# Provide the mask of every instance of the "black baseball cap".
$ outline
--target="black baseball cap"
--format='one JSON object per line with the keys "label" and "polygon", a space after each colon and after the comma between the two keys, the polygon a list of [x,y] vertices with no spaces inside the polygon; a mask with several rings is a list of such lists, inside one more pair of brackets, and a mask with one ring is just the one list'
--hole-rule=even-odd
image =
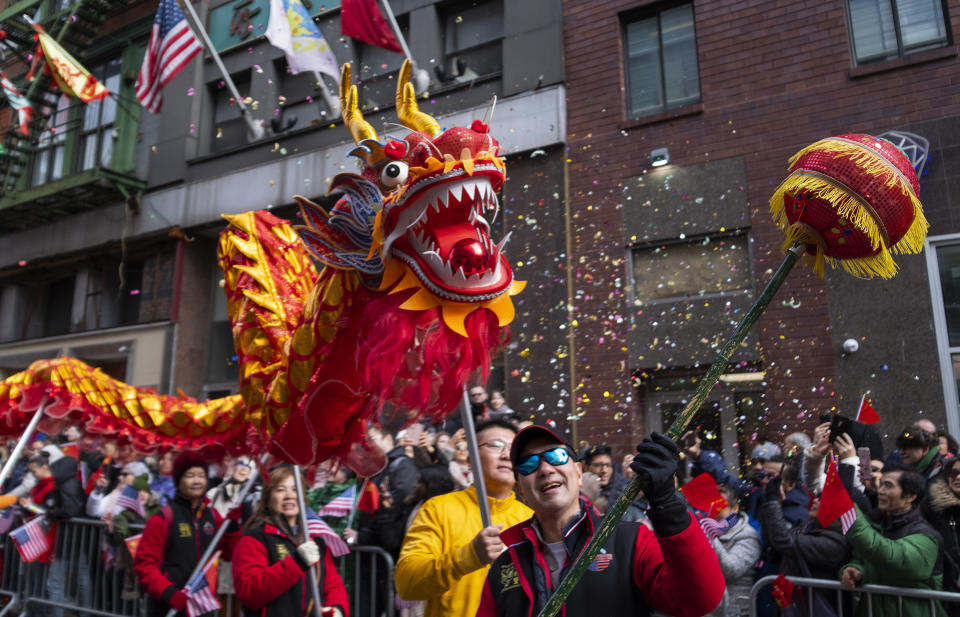
{"label": "black baseball cap", "polygon": [[513,440],[510,453],[511,462],[516,466],[520,455],[528,443],[539,438],[545,438],[567,447],[572,453],[573,451],[567,443],[555,433],[546,427],[538,425],[530,425],[519,431]]}

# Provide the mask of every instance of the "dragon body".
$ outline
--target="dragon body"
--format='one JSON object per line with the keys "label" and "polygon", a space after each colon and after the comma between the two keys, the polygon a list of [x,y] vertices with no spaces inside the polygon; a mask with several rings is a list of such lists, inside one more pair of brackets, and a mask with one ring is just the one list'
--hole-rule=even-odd
{"label": "dragon body", "polygon": [[218,254],[239,363],[240,395],[201,403],[186,396],[166,396],[124,384],[72,358],[39,361],[0,383],[0,434],[17,434],[46,396],[47,410],[42,428],[55,430],[69,424],[84,424],[89,434],[114,437],[145,453],[161,448],[225,448],[234,452],[268,450],[285,460],[303,465],[339,456],[361,475],[372,475],[385,461],[384,453],[364,438],[368,423],[377,421],[385,405],[406,422],[446,415],[458,407],[465,383],[479,371],[485,379],[492,353],[508,339],[507,326],[515,314],[510,296],[522,290],[502,252],[506,239],[497,244],[489,236],[506,170],[497,143],[484,122],[442,130],[436,120],[418,109],[406,62],[398,78],[397,105],[399,119],[411,132],[402,139],[380,139],[358,109],[356,86],[351,86],[349,64],[342,70],[340,92],[343,119],[358,147],[351,153],[361,162],[361,174],[342,174],[333,179],[329,192],[341,195],[329,212],[306,198],[296,197],[304,223],[297,228],[265,211],[225,216],[229,224],[220,239]]}

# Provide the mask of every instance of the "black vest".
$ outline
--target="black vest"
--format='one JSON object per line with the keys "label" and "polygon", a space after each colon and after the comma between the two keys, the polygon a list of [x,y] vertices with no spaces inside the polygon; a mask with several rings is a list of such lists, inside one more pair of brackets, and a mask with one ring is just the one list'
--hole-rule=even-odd
{"label": "black vest", "polygon": [[[649,608],[633,579],[634,552],[640,523],[621,522],[610,536],[601,551],[568,597],[561,615],[578,616],[582,615],[643,617],[649,614]],[[531,616],[538,614],[553,591],[550,581],[549,567],[532,527],[525,527],[526,539],[511,546],[492,565],[488,578],[497,606],[498,615],[505,617]],[[600,519],[589,512],[573,524],[575,529],[566,536],[565,543],[570,556],[578,556],[592,535]],[[561,576],[566,575],[575,559],[571,557]]]}
{"label": "black vest", "polygon": [[[244,617],[301,617],[305,615],[311,598],[311,592],[305,583],[310,571],[309,569],[301,579],[290,588],[259,610],[254,610],[244,607]],[[254,538],[266,548],[269,566],[291,555],[296,555],[296,543],[286,535],[272,526],[267,530],[266,525],[260,525],[247,531],[244,535]],[[324,542],[317,537],[312,537],[320,549],[321,557],[325,555],[326,549]],[[324,559],[322,558],[316,565],[319,570],[319,580],[323,581],[324,571]]]}
{"label": "black vest", "polygon": [[[161,568],[173,585],[182,589],[185,585],[204,552],[215,536],[217,527],[214,511],[205,504],[196,511],[192,509],[189,501],[177,494],[168,506],[164,507],[157,516],[163,517],[167,526],[167,535]],[[156,601],[148,595],[146,597],[148,617],[155,617],[166,614],[170,607],[165,603]],[[186,614],[182,610],[179,615]]]}

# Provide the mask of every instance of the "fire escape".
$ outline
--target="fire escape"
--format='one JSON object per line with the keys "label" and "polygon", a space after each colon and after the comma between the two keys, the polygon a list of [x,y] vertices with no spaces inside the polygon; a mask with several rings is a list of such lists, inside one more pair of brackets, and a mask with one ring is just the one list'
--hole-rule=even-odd
{"label": "fire escape", "polygon": [[[61,93],[53,79],[40,66],[32,83],[21,78],[15,80],[33,106],[34,118],[28,135],[21,134],[15,112],[12,121],[0,130],[0,235],[40,225],[69,215],[94,209],[112,203],[123,202],[136,210],[146,182],[136,177],[133,170],[134,151],[139,105],[134,97],[126,97],[115,102],[127,117],[112,128],[107,138],[114,139],[120,130],[125,156],[116,156],[110,161],[81,162],[82,149],[78,142],[79,128],[87,122],[83,102],[72,99],[68,108],[57,108]],[[101,28],[107,18],[115,15],[131,4],[128,0],[21,0],[0,12],[0,20],[7,34],[5,49],[9,61],[12,52],[25,63],[34,49],[33,30],[22,16],[30,15],[71,54],[86,66],[83,55],[102,34]],[[57,163],[59,171],[48,179],[30,175],[33,167],[38,164],[40,147],[54,135],[59,135],[59,139],[73,141]]]}

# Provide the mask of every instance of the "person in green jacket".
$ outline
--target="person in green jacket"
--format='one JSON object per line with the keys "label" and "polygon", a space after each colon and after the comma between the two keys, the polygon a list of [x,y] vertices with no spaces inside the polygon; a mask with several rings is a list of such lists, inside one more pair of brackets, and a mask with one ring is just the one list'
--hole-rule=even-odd
{"label": "person in green jacket", "polygon": [[[933,590],[942,590],[942,561],[940,536],[921,514],[919,504],[925,493],[925,481],[922,475],[907,465],[891,464],[884,468],[879,484],[877,508],[865,516],[857,507],[857,518],[845,536],[852,549],[852,559],[839,570],[843,586],[849,590],[863,584],[872,584]],[[865,594],[857,608],[857,616],[894,617],[898,615],[898,597],[872,595],[872,614]],[[903,598],[903,616],[908,617],[929,617],[931,613],[929,600]],[[937,603],[937,616],[945,615],[942,607]]]}

